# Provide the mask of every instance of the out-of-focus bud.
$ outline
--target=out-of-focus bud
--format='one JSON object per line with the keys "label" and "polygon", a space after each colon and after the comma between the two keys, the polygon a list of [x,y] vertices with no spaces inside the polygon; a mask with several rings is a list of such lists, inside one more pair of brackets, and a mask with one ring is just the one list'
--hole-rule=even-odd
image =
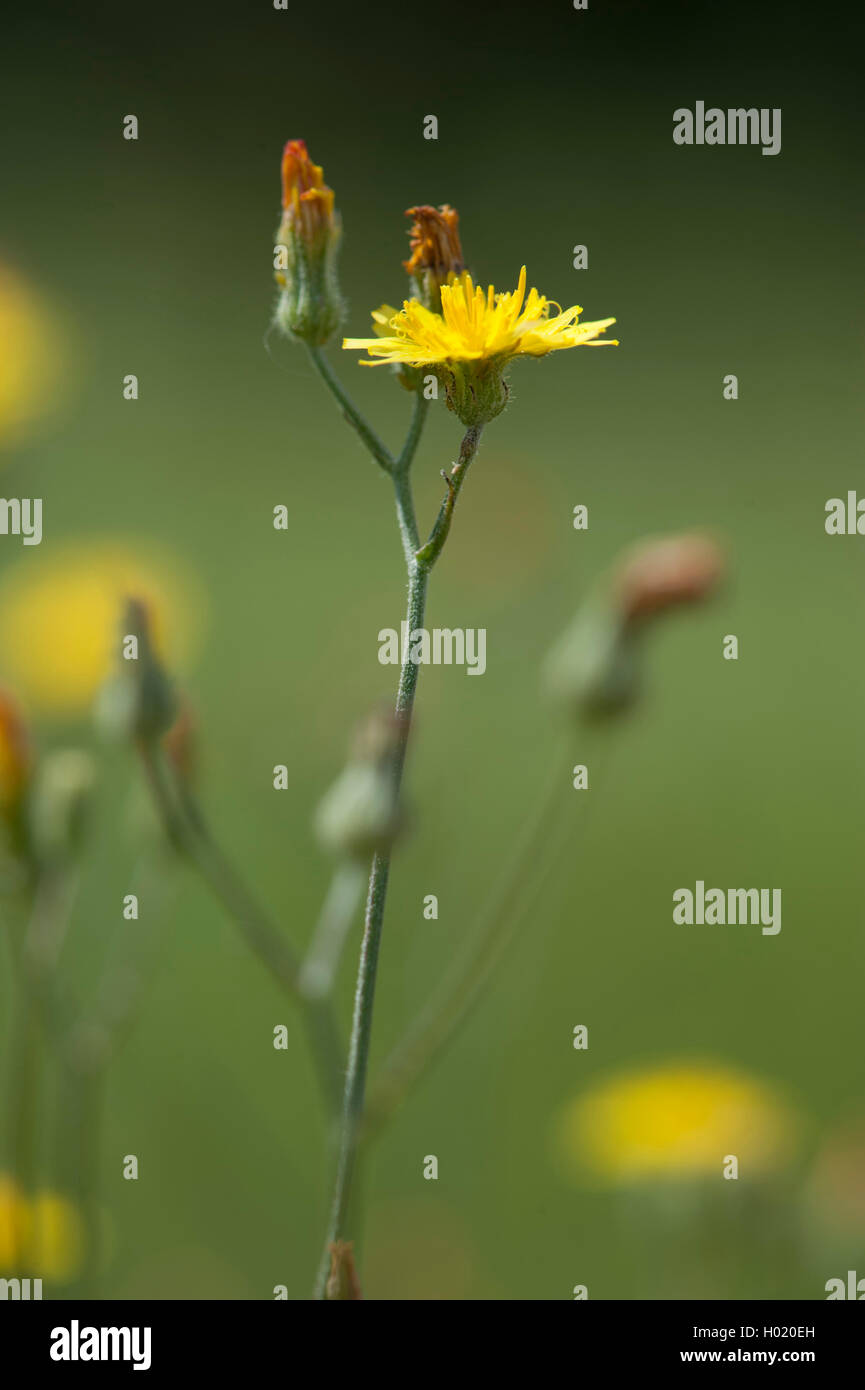
{"label": "out-of-focus bud", "polygon": [[186,699],[182,699],[178,716],[164,737],[163,746],[168,757],[181,781],[190,785],[195,781],[198,761],[197,754],[197,721],[191,704]]}
{"label": "out-of-focus bud", "polygon": [[458,228],[459,216],[455,209],[446,204],[439,208],[423,205],[407,209],[406,215],[414,219],[410,232],[410,257],[402,264],[415,284],[417,298],[433,312],[441,313],[441,286],[448,283],[465,269]]}
{"label": "out-of-focus bud", "polygon": [[616,598],[626,620],[630,622],[640,622],[676,605],[700,601],[716,586],[723,572],[724,560],[720,547],[709,537],[697,533],[645,541],[626,556],[615,579]]}
{"label": "out-of-focus bud", "polygon": [[720,548],[713,540],[696,534],[645,541],[626,555],[606,584],[586,601],[573,622],[550,652],[544,667],[545,684],[551,697],[585,718],[596,719],[619,714],[638,699],[642,686],[642,641],[651,619],[668,610],[709,597],[724,572],[724,560]]}
{"label": "out-of-focus bud", "polygon": [[354,1259],[352,1242],[337,1241],[330,1244],[331,1268],[326,1287],[326,1300],[331,1301],[355,1301],[363,1299]]}
{"label": "out-of-focus bud", "polygon": [[54,860],[75,852],[81,843],[96,781],[96,766],[90,755],[82,750],[68,749],[49,754],[42,759],[35,779],[30,808],[30,818],[34,845],[41,858]]}
{"label": "out-of-focus bud", "polygon": [[622,713],[636,698],[640,688],[640,674],[636,645],[619,613],[610,604],[595,597],[587,602],[550,652],[544,666],[545,687],[553,700],[590,719]]}
{"label": "out-of-focus bud", "polygon": [[334,192],[324,184],[323,169],[310,161],[304,140],[292,140],[285,145],[282,163],[282,218],[276,238],[275,277],[281,291],[276,310],[276,323],[288,336],[312,345],[323,345],[339,327],[344,311],[336,274],[336,261],[340,235],[340,222],[334,207]]}
{"label": "out-of-focus bud", "polygon": [[14,819],[18,812],[31,775],[32,759],[28,730],[19,706],[10,693],[0,687],[0,814],[5,819]]}
{"label": "out-of-focus bud", "polygon": [[319,838],[326,849],[341,856],[366,860],[374,853],[387,852],[403,827],[404,819],[395,788],[394,764],[405,733],[403,721],[391,711],[375,711],[358,732],[349,762],[317,807],[314,824]]}
{"label": "out-of-focus bud", "polygon": [[170,728],[176,717],[176,700],[173,687],[154,649],[150,615],[147,605],[140,599],[131,598],[126,602],[120,638],[122,653],[118,673],[104,685],[98,697],[96,713],[97,723],[109,736],[147,740],[159,738]]}

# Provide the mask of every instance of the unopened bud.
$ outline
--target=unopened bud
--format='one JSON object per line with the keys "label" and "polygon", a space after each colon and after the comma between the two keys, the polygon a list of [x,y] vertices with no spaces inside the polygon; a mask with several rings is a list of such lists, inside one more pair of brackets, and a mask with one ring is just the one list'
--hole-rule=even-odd
{"label": "unopened bud", "polygon": [[545,684],[552,697],[583,717],[595,718],[619,714],[639,697],[642,680],[642,646],[649,619],[663,612],[706,598],[717,584],[725,566],[721,549],[713,540],[697,535],[685,535],[646,541],[630,552],[601,590],[587,599],[569,628],[551,651],[545,666]]}
{"label": "unopened bud", "polygon": [[339,218],[334,208],[334,193],[324,182],[322,167],[312,163],[302,139],[286,143],[282,163],[282,218],[277,235],[277,248],[284,253],[284,266],[279,264],[274,275],[281,291],[276,310],[276,323],[289,336],[312,345],[323,345],[338,328],[343,316],[343,307],[336,275],[336,260],[340,234]]}
{"label": "unopened bud", "polygon": [[699,533],[645,540],[626,556],[614,581],[616,599],[627,622],[638,622],[674,606],[700,601],[715,588],[723,573],[724,559],[722,549],[710,538]]}
{"label": "unopened bud", "polygon": [[396,789],[394,763],[403,733],[403,722],[394,714],[376,712],[362,727],[357,736],[349,762],[320,803],[315,816],[316,831],[323,846],[334,853],[351,858],[367,859],[374,853],[387,852],[403,827],[403,817]]}
{"label": "unopened bud", "polygon": [[39,855],[50,860],[64,858],[78,849],[81,843],[96,781],[96,767],[90,755],[82,750],[68,749],[49,754],[41,761],[33,790],[30,812],[33,841]]}
{"label": "unopened bud", "polygon": [[607,603],[595,599],[586,604],[550,652],[544,667],[545,686],[551,697],[574,713],[591,719],[619,714],[635,700],[639,692],[639,664],[637,658],[636,641],[616,610]]}
{"label": "unopened bud", "polygon": [[160,737],[171,727],[176,715],[176,701],[172,684],[164,669],[154,648],[151,619],[147,605],[139,599],[129,599],[124,612],[122,633],[124,638],[133,637],[137,645],[137,655],[120,661],[117,674],[106,683],[98,697],[96,715],[98,724],[111,736],[148,741]]}
{"label": "unopened bud", "polygon": [[410,234],[410,257],[402,264],[414,281],[417,298],[434,313],[441,313],[441,286],[448,283],[465,269],[458,228],[459,216],[455,209],[446,204],[439,208],[423,205],[407,209],[406,214],[414,219]]}

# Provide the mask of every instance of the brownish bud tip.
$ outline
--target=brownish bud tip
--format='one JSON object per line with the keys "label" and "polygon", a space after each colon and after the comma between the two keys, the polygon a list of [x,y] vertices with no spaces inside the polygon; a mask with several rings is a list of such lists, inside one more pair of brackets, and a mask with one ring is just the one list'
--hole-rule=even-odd
{"label": "brownish bud tip", "polygon": [[334,193],[324,182],[323,168],[314,164],[310,158],[304,140],[291,140],[284,147],[281,170],[282,178],[282,203],[285,222],[293,223],[304,240],[311,241],[323,231],[332,229],[334,213]]}
{"label": "brownish bud tip", "polygon": [[330,1244],[331,1268],[326,1287],[326,1298],[330,1301],[339,1301],[362,1300],[363,1298],[354,1260],[352,1242],[338,1241]]}
{"label": "brownish bud tip", "polygon": [[406,215],[415,218],[410,233],[410,258],[402,264],[410,275],[421,278],[427,271],[439,285],[447,282],[451,274],[459,275],[465,268],[458,229],[459,217],[455,209],[446,204],[437,209],[427,204],[407,209]]}
{"label": "brownish bud tip", "polygon": [[700,601],[709,595],[724,574],[725,562],[722,550],[711,538],[696,533],[645,541],[635,548],[621,566],[614,582],[614,593],[625,621],[638,622],[676,605]]}

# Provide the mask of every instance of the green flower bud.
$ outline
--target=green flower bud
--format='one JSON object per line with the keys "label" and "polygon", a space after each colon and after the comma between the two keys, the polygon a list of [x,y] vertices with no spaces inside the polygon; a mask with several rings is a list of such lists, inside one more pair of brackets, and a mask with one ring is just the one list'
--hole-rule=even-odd
{"label": "green flower bud", "polygon": [[98,697],[96,711],[96,722],[109,736],[142,740],[158,739],[170,729],[176,717],[177,707],[174,689],[154,649],[149,612],[145,604],[133,598],[127,604],[123,620],[123,638],[124,650],[132,638],[135,644],[135,654],[125,651],[118,673],[104,685]]}
{"label": "green flower bud", "polygon": [[544,666],[545,685],[552,698],[567,707],[575,714],[594,719],[619,714],[638,698],[640,687],[637,630],[626,623],[610,604],[594,600],[585,606],[551,651]]}
{"label": "green flower bud", "polygon": [[404,819],[395,788],[394,761],[402,734],[402,721],[389,712],[385,714],[377,712],[363,726],[350,759],[343,771],[321,801],[315,816],[315,827],[320,841],[326,849],[341,856],[366,860],[374,853],[387,852],[403,827]]}
{"label": "green flower bud", "polygon": [[617,714],[632,704],[641,693],[642,650],[644,637],[659,616],[709,597],[724,573],[724,559],[720,547],[710,538],[695,533],[647,540],[627,552],[603,588],[583,605],[570,627],[551,651],[545,666],[545,683],[550,695],[587,719]]}
{"label": "green flower bud", "polygon": [[30,813],[33,841],[38,854],[50,860],[66,857],[80,846],[96,780],[96,765],[89,754],[76,748],[51,753],[40,762],[31,798]]}
{"label": "green flower bud", "polygon": [[336,261],[340,235],[339,219],[334,209],[334,192],[323,183],[323,169],[310,161],[304,141],[297,140],[286,143],[282,160],[283,216],[277,235],[275,278],[281,290],[275,317],[276,323],[288,336],[312,345],[324,345],[339,327],[344,311],[336,274]]}

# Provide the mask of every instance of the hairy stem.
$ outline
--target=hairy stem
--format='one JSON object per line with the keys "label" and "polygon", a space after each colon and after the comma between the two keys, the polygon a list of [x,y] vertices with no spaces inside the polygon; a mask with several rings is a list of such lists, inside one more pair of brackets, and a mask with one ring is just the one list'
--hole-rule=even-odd
{"label": "hairy stem", "polygon": [[[337,1169],[326,1240],[314,1289],[314,1299],[325,1299],[332,1244],[347,1239],[352,1186],[362,1130],[377,973],[391,857],[389,852],[373,855],[359,963],[337,1156]],[[394,756],[392,772],[396,794],[401,786],[419,672],[418,663],[412,659],[411,633],[423,626],[430,573],[446,539],[455,500],[465,474],[477,450],[481,429],[467,430],[452,477],[459,472],[458,482],[448,484],[449,515],[446,528],[432,531],[437,543],[431,551],[429,545],[408,559],[408,597],[406,618],[409,636],[401,668],[396,703],[401,732]],[[409,486],[396,487],[398,512],[402,526],[409,526],[414,513]]]}

